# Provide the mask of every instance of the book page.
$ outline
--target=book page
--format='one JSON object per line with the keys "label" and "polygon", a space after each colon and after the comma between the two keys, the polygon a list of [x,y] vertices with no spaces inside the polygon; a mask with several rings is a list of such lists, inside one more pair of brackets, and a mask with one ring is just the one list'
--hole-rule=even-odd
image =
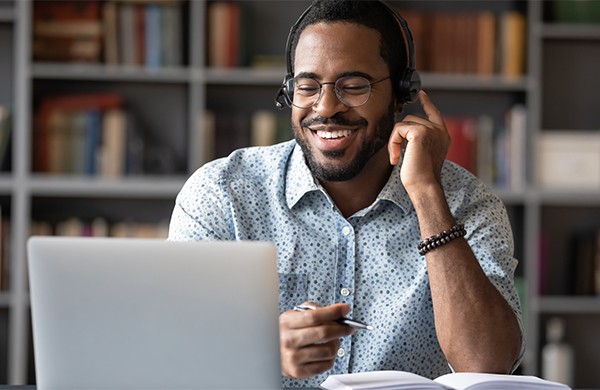
{"label": "book page", "polygon": [[413,373],[398,371],[374,371],[370,372],[331,375],[321,384],[321,388],[329,390],[345,390],[408,389],[421,389],[425,390],[430,389],[441,390],[439,389],[454,390],[429,379]]}
{"label": "book page", "polygon": [[436,382],[458,389],[465,390],[469,389],[473,390],[490,389],[496,389],[500,388],[507,389],[531,390],[540,389],[554,389],[558,390],[562,389],[566,390],[570,389],[567,385],[562,384],[541,379],[533,376],[511,375],[476,373],[454,373],[441,376],[435,379]]}

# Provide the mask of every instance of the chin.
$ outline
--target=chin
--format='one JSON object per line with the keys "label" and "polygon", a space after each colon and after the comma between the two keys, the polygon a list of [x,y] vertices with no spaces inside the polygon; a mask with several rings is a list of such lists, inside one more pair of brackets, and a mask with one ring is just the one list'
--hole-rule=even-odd
{"label": "chin", "polygon": [[347,154],[344,150],[338,151],[329,151],[325,153],[319,152],[323,155],[323,160],[317,160],[311,150],[306,150],[300,142],[300,145],[303,150],[308,167],[315,177],[320,181],[337,182],[350,180],[356,177],[362,170],[366,164],[365,160],[356,157],[348,161],[344,158]]}

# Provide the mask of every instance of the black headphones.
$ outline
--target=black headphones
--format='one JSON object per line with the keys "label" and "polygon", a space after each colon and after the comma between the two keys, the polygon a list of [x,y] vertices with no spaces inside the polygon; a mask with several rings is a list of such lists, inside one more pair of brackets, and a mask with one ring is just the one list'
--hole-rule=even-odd
{"label": "black headphones", "polygon": [[[397,96],[398,100],[404,103],[415,102],[418,98],[418,94],[421,89],[421,80],[415,65],[415,48],[412,34],[406,21],[385,3],[381,1],[377,1],[398,23],[405,41],[407,50],[407,66],[398,82],[397,91]],[[276,106],[281,109],[285,106],[291,107],[292,103],[290,96],[293,96],[293,86],[290,82],[293,78],[293,73],[291,55],[291,51],[292,37],[301,22],[312,8],[312,5],[305,10],[291,28],[287,38],[286,47],[286,54],[287,74],[276,96],[275,101]]]}

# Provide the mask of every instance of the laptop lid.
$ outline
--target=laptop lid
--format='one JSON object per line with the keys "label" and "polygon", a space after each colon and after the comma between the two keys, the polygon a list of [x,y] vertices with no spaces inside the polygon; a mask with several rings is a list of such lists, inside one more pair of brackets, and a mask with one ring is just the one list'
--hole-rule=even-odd
{"label": "laptop lid", "polygon": [[271,243],[222,241],[176,242],[147,239],[49,237],[31,237],[28,242],[28,254],[36,381],[38,390],[56,389],[281,389],[278,320],[278,285],[276,248]]}

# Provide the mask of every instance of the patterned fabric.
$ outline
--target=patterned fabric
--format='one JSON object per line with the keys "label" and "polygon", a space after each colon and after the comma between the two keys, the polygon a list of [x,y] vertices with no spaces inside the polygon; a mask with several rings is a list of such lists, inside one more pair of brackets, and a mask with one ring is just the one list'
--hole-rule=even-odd
{"label": "patterned fabric", "polygon": [[[425,257],[418,254],[417,245],[421,239],[415,212],[400,179],[400,166],[394,168],[388,182],[374,203],[347,219],[342,216],[325,191],[312,176],[295,140],[269,147],[257,147],[238,150],[226,158],[208,163],[192,175],[178,195],[170,226],[169,240],[261,240],[274,242],[278,246],[280,283],[280,310],[286,311],[307,300],[323,305],[346,301],[352,309],[350,316],[373,325],[374,331],[358,331],[352,336],[344,338],[332,371],[304,380],[283,379],[284,387],[316,387],[330,374],[375,370],[402,370],[433,378],[450,371],[436,337]],[[512,233],[503,203],[472,175],[451,162],[445,162],[443,169],[443,185],[448,203],[457,222],[465,225],[468,240],[484,271],[520,318],[519,300],[512,280],[517,261],[512,257],[513,249]]]}

